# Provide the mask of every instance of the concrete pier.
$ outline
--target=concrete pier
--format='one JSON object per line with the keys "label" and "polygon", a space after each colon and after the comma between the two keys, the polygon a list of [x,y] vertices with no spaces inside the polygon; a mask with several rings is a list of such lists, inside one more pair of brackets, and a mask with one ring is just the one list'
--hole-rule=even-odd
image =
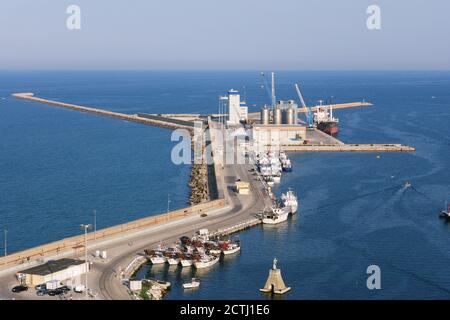
{"label": "concrete pier", "polygon": [[377,153],[386,152],[411,152],[415,151],[415,148],[406,145],[398,144],[334,144],[330,145],[320,144],[315,144],[311,145],[285,145],[281,146],[281,149],[287,152],[373,152]]}

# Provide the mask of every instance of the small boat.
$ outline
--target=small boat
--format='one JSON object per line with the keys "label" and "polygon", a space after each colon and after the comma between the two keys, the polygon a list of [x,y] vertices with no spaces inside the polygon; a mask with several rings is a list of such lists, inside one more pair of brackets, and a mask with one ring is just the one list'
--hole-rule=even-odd
{"label": "small boat", "polygon": [[284,206],[288,208],[289,208],[290,213],[294,214],[297,212],[298,208],[298,202],[297,198],[294,193],[290,188],[286,193],[282,193],[281,198],[282,201]]}
{"label": "small boat", "polygon": [[283,207],[279,208],[280,207],[275,207],[271,209],[271,212],[267,213],[267,214],[263,212],[262,218],[262,222],[265,224],[277,224],[286,221],[288,218],[289,213],[289,209],[287,207]]}
{"label": "small boat", "polygon": [[241,248],[240,243],[240,241],[233,242],[229,241],[224,241],[223,243],[219,244],[221,251],[224,255],[230,255],[239,252]]}
{"label": "small boat", "polygon": [[273,175],[273,179],[274,183],[275,183],[279,184],[281,181],[281,175],[279,174],[275,174],[277,175]]}
{"label": "small boat", "polygon": [[442,218],[446,218],[444,219],[450,220],[450,205],[447,201],[446,203],[446,209],[443,209],[439,215]]}
{"label": "small boat", "polygon": [[191,281],[183,284],[183,288],[185,289],[189,289],[198,288],[200,285],[200,281],[198,279],[194,278],[192,278]]}
{"label": "small boat", "polygon": [[291,172],[292,170],[292,165],[290,160],[288,159],[286,159],[282,161],[282,170],[285,172]]}
{"label": "small boat", "polygon": [[180,259],[180,263],[182,267],[190,267],[192,266],[194,261],[193,260],[190,254],[186,254],[185,256],[184,254],[184,257]]}
{"label": "small boat", "polygon": [[153,264],[164,264],[166,261],[166,257],[164,257],[163,252],[156,250],[149,250],[147,249],[144,251],[147,257],[151,262]]}
{"label": "small boat", "polygon": [[208,255],[204,254],[205,255],[201,255],[194,263],[194,267],[198,269],[207,268],[212,266],[218,262],[219,262],[219,256],[212,255]]}

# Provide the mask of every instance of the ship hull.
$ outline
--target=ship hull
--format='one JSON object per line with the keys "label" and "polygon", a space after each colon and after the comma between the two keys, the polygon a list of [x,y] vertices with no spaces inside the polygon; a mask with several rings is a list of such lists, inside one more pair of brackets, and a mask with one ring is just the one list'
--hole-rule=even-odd
{"label": "ship hull", "polygon": [[330,135],[336,135],[339,131],[338,125],[337,122],[322,122],[317,124],[317,129],[318,129]]}

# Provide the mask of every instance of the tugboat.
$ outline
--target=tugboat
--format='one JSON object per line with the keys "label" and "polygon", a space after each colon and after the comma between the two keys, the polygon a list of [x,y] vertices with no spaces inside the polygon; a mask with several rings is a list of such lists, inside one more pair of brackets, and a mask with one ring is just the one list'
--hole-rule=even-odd
{"label": "tugboat", "polygon": [[439,215],[440,217],[445,219],[449,221],[450,221],[450,205],[447,201],[446,203],[446,209],[443,209]]}
{"label": "tugboat", "polygon": [[294,193],[290,188],[285,194],[283,193],[282,192],[281,198],[285,207],[289,208],[290,212],[290,213],[294,214],[297,212],[298,208],[298,202],[297,198]]}

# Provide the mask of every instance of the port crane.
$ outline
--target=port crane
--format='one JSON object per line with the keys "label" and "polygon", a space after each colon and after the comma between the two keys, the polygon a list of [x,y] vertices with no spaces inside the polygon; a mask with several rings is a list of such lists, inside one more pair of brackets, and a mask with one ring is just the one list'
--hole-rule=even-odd
{"label": "port crane", "polygon": [[313,115],[310,108],[306,106],[303,96],[301,92],[298,84],[296,82],[295,87],[296,91],[303,109],[307,110],[306,111],[305,114],[307,122],[309,128],[313,128]]}

